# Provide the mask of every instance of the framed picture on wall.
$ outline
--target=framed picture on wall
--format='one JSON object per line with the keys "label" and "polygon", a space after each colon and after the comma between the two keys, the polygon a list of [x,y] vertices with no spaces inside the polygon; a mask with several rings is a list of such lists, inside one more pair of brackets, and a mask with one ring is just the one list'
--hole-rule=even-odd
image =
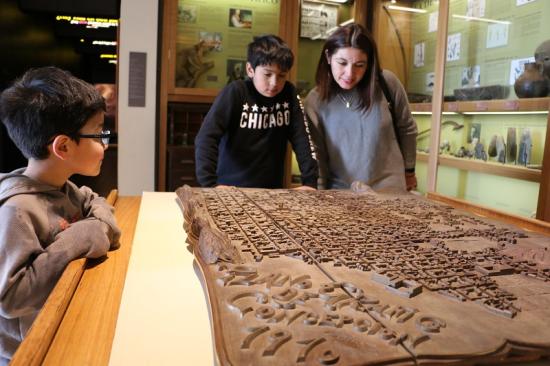
{"label": "framed picture on wall", "polygon": [[337,28],[338,16],[338,6],[327,4],[307,1],[303,1],[301,9],[300,36],[302,37],[314,39],[326,39],[333,29]]}

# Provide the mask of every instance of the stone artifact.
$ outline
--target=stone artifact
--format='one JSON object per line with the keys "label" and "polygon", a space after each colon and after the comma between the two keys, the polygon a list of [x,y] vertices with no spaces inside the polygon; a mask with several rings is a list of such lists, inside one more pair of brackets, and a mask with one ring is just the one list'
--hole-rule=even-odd
{"label": "stone artifact", "polygon": [[517,78],[514,84],[514,89],[517,96],[520,98],[545,97],[548,93],[548,83],[542,73],[542,68],[540,64],[532,62],[533,63],[525,63],[524,67],[525,71]]}
{"label": "stone artifact", "polygon": [[496,139],[496,143],[497,161],[504,164],[506,161],[506,144],[505,144],[503,136],[499,135],[498,135]]}
{"label": "stone artifact", "polygon": [[459,101],[479,100],[483,100],[504,99],[508,97],[509,91],[509,87],[505,85],[488,85],[490,86],[475,87],[456,89],[453,90],[455,98]]}
{"label": "stone artifact", "polygon": [[497,155],[496,143],[497,139],[497,135],[493,135],[490,141],[487,151],[488,156],[491,157],[496,157]]}
{"label": "stone artifact", "polygon": [[461,146],[457,151],[455,155],[457,157],[462,158],[466,157],[467,152],[464,146]]}
{"label": "stone artifact", "polygon": [[524,129],[521,136],[519,148],[518,159],[518,164],[526,166],[530,164],[531,151],[532,147],[532,143],[531,134],[529,129]]}
{"label": "stone artifact", "polygon": [[487,161],[487,153],[485,152],[484,145],[480,142],[475,139],[473,140],[475,141],[474,148],[474,158],[482,160]]}
{"label": "stone artifact", "polygon": [[507,130],[506,151],[507,158],[506,159],[508,163],[516,162],[517,154],[516,130],[516,128],[510,127],[509,127]]}
{"label": "stone artifact", "polygon": [[439,154],[445,154],[450,152],[451,148],[450,142],[447,140],[443,140],[440,145],[439,152]]}
{"label": "stone artifact", "polygon": [[[198,264],[209,302],[217,364],[224,365],[486,365],[542,359],[547,363],[550,352],[550,238],[470,215],[413,195],[378,194],[357,183],[351,191],[311,191],[244,189],[207,189],[183,187],[176,191],[184,216],[184,227]],[[200,248],[209,242],[217,249],[211,251]]]}

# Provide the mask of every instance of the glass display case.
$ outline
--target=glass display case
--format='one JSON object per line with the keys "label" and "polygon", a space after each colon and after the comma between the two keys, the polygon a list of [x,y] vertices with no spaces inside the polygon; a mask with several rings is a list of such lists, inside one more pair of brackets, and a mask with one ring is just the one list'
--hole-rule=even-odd
{"label": "glass display case", "polygon": [[[549,72],[550,42],[545,42],[550,32],[550,23],[543,20],[550,15],[550,2],[519,0],[419,0],[400,5],[385,1],[378,1],[375,34],[379,43],[386,37],[391,37],[392,32],[382,32],[391,23],[400,39],[386,40],[383,44],[392,46],[381,51],[382,66],[391,69],[399,75],[407,90],[418,129],[417,174],[420,192],[435,192],[517,215],[549,220],[550,216],[546,215],[548,182],[545,158],[545,144],[547,133],[550,85]],[[385,61],[393,52],[402,54],[393,58],[404,61],[405,66]]]}
{"label": "glass display case", "polygon": [[268,33],[277,34],[286,40],[293,31],[289,25],[296,21],[296,16],[290,15],[298,11],[291,0],[263,1],[237,0],[230,2],[219,0],[168,0],[163,2],[162,11],[162,34],[160,98],[157,176],[156,185],[157,190],[172,190],[184,184],[196,185],[194,166],[194,137],[204,117],[217,94],[226,84],[232,81],[245,78],[246,46],[255,36]]}

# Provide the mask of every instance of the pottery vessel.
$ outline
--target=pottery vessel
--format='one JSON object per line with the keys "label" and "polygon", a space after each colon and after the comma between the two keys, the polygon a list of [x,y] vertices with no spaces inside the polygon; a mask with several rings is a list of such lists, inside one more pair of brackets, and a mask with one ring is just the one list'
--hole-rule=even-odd
{"label": "pottery vessel", "polygon": [[514,88],[516,95],[520,98],[545,97],[548,93],[548,84],[547,80],[542,73],[542,65],[534,62],[524,64],[524,72],[516,80],[514,84]]}
{"label": "pottery vessel", "polygon": [[537,47],[535,51],[535,59],[537,64],[541,65],[543,71],[543,75],[548,79],[550,79],[550,40],[546,40]]}

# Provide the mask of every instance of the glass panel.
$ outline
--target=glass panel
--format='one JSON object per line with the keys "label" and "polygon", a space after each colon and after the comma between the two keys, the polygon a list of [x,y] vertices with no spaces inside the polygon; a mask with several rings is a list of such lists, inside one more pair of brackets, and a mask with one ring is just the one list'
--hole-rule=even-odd
{"label": "glass panel", "polygon": [[178,10],[176,44],[177,48],[175,80],[176,87],[193,88],[211,88],[220,89],[232,80],[245,78],[246,47],[252,40],[254,36],[264,34],[278,34],[280,1],[264,1],[234,0],[230,2],[223,0],[178,0]]}
{"label": "glass panel", "polygon": [[[443,110],[456,111],[453,116],[443,115],[442,121],[448,122],[448,126],[442,126],[437,191],[441,193],[523,216],[534,216],[536,211],[548,113],[548,99],[532,99],[532,97],[547,97],[549,81],[543,75],[543,65],[534,64],[536,50],[550,34],[550,22],[545,21],[550,14],[550,2],[522,0],[451,0],[450,4],[444,88],[445,100],[454,101],[446,104]],[[550,42],[547,47],[550,56]]]}
{"label": "glass panel", "polygon": [[[320,55],[325,41],[328,36],[338,25],[352,21],[353,5],[349,4],[332,4],[303,0],[301,4],[300,35],[298,43],[297,64],[297,79],[296,86],[301,97],[305,98],[311,89],[315,87],[315,75]],[[292,180],[293,184],[299,185],[301,181],[300,178],[300,171],[294,153],[292,155]]]}
{"label": "glass panel", "polygon": [[[431,105],[435,75],[435,57],[436,51],[439,1],[432,1],[421,0],[413,1],[406,6],[394,4],[388,2],[383,5],[381,15],[388,29],[393,30],[386,33],[387,41],[378,40],[382,68],[389,69],[398,75],[407,92],[412,113],[418,127],[416,173],[418,186],[416,190],[424,194],[427,190],[427,168],[431,131]],[[391,45],[391,53],[384,52],[386,43]],[[384,33],[380,29],[378,33]]]}

